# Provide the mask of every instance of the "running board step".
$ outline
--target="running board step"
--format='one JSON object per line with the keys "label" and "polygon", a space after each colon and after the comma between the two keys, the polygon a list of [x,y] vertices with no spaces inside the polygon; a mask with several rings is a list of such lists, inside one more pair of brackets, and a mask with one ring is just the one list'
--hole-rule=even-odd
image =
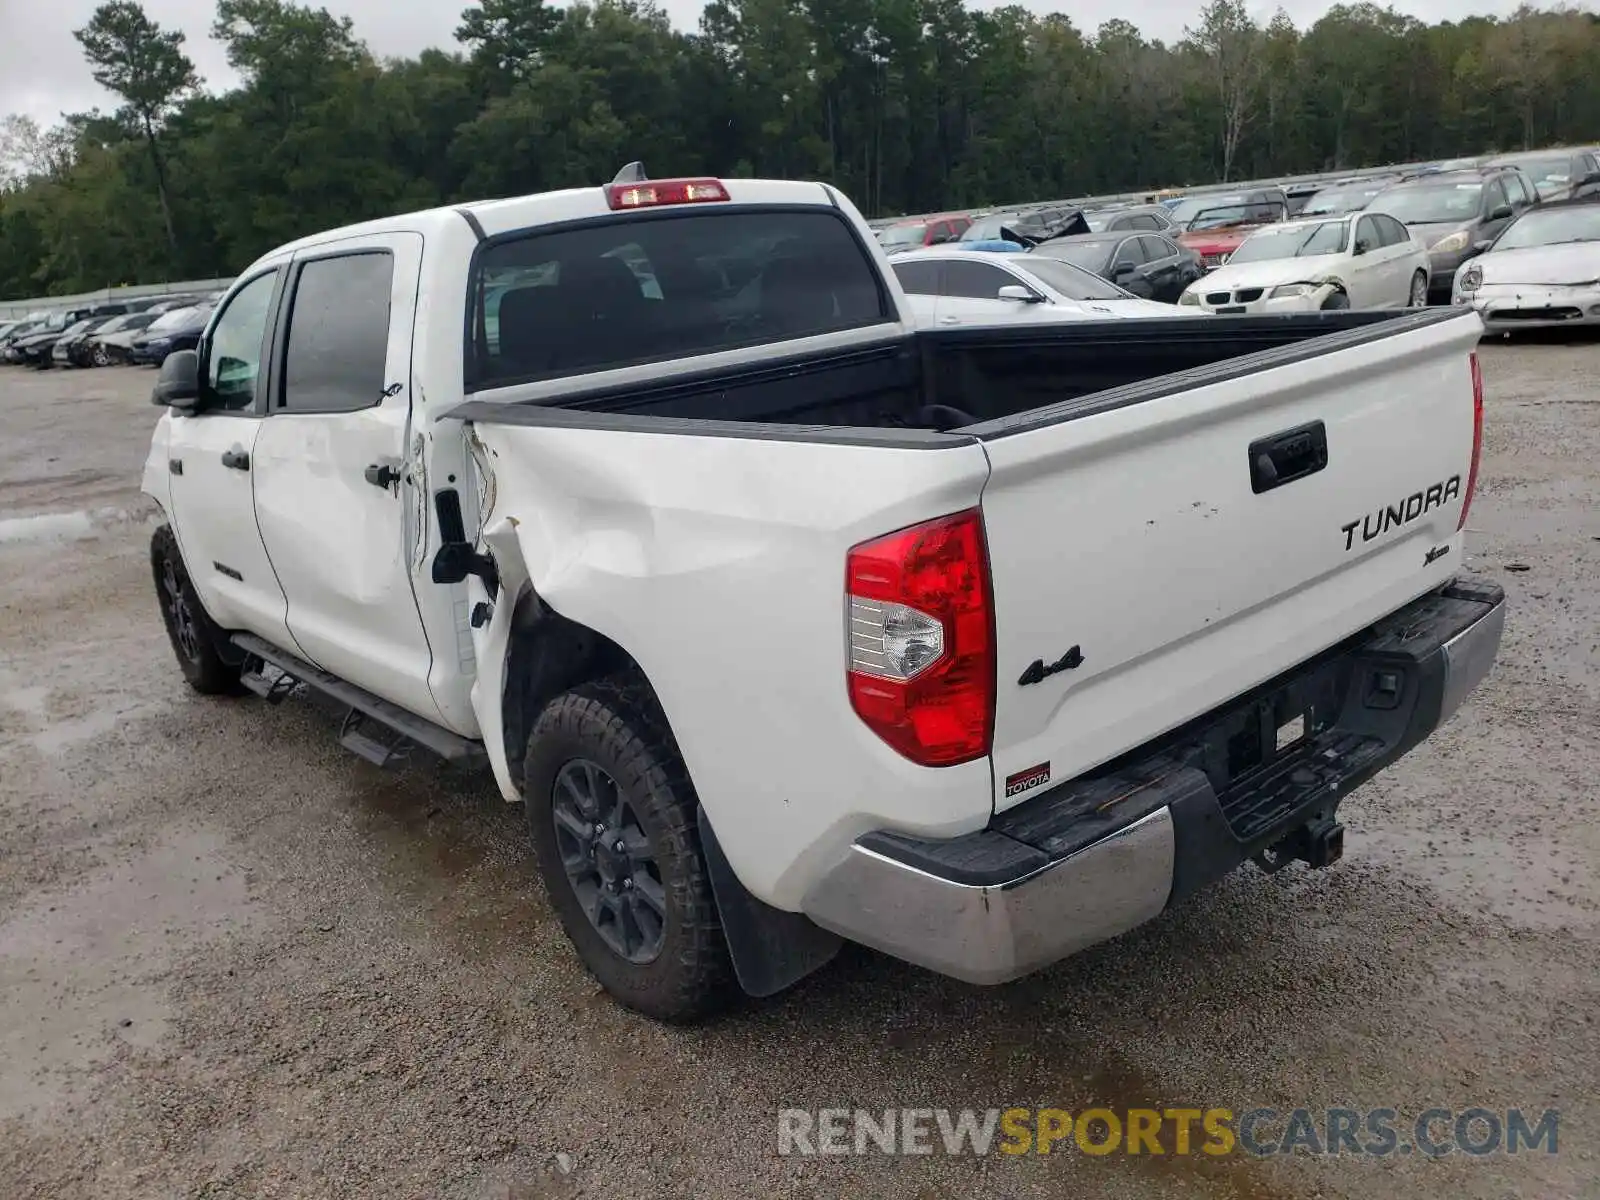
{"label": "running board step", "polygon": [[[240,650],[349,709],[340,730],[340,741],[347,749],[382,767],[403,758],[414,743],[451,762],[474,767],[487,765],[487,754],[481,742],[470,740],[392,704],[277,647],[252,634],[237,633],[231,639]],[[281,699],[288,689],[282,678],[268,683],[257,674],[246,671],[245,685],[270,700]]]}

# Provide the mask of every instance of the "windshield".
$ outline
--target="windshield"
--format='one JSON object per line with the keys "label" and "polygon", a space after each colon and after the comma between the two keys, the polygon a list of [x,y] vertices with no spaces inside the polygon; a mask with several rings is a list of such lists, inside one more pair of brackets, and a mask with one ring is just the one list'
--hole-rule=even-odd
{"label": "windshield", "polygon": [[1538,186],[1562,185],[1571,181],[1572,161],[1567,155],[1527,160],[1517,160],[1509,164],[1519,168]]}
{"label": "windshield", "polygon": [[190,307],[172,310],[162,315],[147,328],[150,333],[159,333],[182,327],[200,311],[197,307]]}
{"label": "windshield", "polygon": [[1480,212],[1482,191],[1482,183],[1440,184],[1402,187],[1388,191],[1374,201],[1373,207],[1407,224],[1466,222],[1476,219]]}
{"label": "windshield", "polygon": [[927,232],[927,224],[923,222],[893,226],[882,232],[880,239],[881,244],[886,247],[905,247],[922,246]]}
{"label": "windshield", "polygon": [[1200,214],[1203,210],[1212,209],[1218,206],[1242,206],[1245,202],[1245,196],[1237,195],[1214,195],[1183,198],[1171,206],[1171,218],[1179,224],[1186,224]]}
{"label": "windshield", "polygon": [[982,218],[973,222],[962,235],[960,241],[989,241],[1001,239],[1002,229],[1008,227],[1023,232],[1024,218],[1017,214],[1000,214]]}
{"label": "windshield", "polygon": [[1344,250],[1348,237],[1350,221],[1323,221],[1315,224],[1298,224],[1260,230],[1246,238],[1228,259],[1228,265],[1271,260],[1337,254]]}
{"label": "windshield", "polygon": [[1336,186],[1323,189],[1312,196],[1302,211],[1302,215],[1325,215],[1357,211],[1363,209],[1378,195],[1388,187],[1391,181],[1375,183]]}
{"label": "windshield", "polygon": [[1494,245],[1495,251],[1570,243],[1600,241],[1600,206],[1585,205],[1572,207],[1532,208],[1509,227]]}
{"label": "windshield", "polygon": [[1012,263],[1033,276],[1066,299],[1080,301],[1128,299],[1130,294],[1098,277],[1067,262],[1052,258],[1012,256]]}
{"label": "windshield", "polygon": [[1119,238],[1080,240],[1057,240],[1043,243],[1031,253],[1037,256],[1066,261],[1090,271],[1097,271],[1104,267],[1112,250],[1120,242]]}

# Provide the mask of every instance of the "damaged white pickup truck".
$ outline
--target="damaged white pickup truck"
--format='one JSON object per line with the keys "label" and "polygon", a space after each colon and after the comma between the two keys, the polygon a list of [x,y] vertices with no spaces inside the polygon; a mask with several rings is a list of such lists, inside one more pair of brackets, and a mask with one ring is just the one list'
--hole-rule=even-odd
{"label": "damaged white pickup truck", "polygon": [[588,969],[622,1002],[665,1020],[704,1014],[734,987],[771,995],[828,961],[845,938],[974,983],[1001,983],[1140,924],[1242,863],[1326,865],[1342,853],[1341,800],[1448,718],[1491,666],[1502,634],[1503,593],[1457,576],[1483,430],[1477,315],[1462,310],[1100,322],[919,331],[889,265],[852,204],[822,183],[701,179],[650,181],[637,169],[610,185],[421,212],[324,233],[275,250],[239,276],[195,351],[168,358],[153,397],[163,407],[142,484],[167,515],[151,549],[160,607],[183,673],[199,692],[321,690],[344,707],[343,743],[382,765],[419,746],[464,763],[486,762],[506,799],[523,802],[549,898]]}

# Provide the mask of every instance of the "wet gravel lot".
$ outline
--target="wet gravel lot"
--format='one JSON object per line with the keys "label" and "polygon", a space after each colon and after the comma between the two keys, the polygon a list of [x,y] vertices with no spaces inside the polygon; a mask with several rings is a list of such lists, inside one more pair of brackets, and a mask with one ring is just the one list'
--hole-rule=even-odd
{"label": "wet gravel lot", "polygon": [[[1441,733],[1345,804],[1347,858],[1330,870],[1264,876],[1249,867],[1148,927],[1002,990],[973,989],[855,951],[793,992],[696,1029],[661,1028],[612,1006],[577,965],[536,882],[518,808],[502,805],[489,780],[425,764],[385,773],[340,750],[333,717],[312,702],[208,701],[187,691],[171,658],[152,595],[139,475],[152,422],[149,371],[0,372],[0,1198],[109,1197],[940,1197],[1572,1197],[1600,1195],[1600,588],[1600,342],[1486,344],[1487,441],[1468,561],[1507,588],[1512,609],[1501,660],[1489,681]],[[1560,1109],[1559,1152],[1480,1157],[1090,1157],[1063,1143],[1051,1156],[783,1157],[776,1153],[779,1108],[1094,1106],[1396,1109],[1406,1121],[1428,1107]]]}

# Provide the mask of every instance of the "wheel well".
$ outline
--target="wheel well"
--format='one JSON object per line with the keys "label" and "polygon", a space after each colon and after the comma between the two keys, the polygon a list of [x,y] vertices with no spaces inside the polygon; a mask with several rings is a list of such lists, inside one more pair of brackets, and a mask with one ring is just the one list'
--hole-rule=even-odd
{"label": "wheel well", "polygon": [[528,736],[538,715],[553,698],[586,682],[623,673],[635,673],[642,681],[646,677],[634,659],[615,642],[588,627],[552,611],[535,593],[527,592],[520,598],[513,616],[502,708],[502,730],[508,767],[512,780],[521,788]]}

